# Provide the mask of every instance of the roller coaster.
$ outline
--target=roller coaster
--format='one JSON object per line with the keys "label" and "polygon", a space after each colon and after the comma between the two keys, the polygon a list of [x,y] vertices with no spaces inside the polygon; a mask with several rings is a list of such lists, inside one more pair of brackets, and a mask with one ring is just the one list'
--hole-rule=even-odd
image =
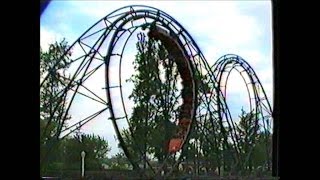
{"label": "roller coaster", "polygon": [[[266,150],[264,157],[266,169],[271,170],[272,151],[269,142],[272,135],[272,109],[264,89],[254,70],[242,57],[232,54],[225,55],[219,58],[211,68],[202,52],[191,36],[181,24],[168,14],[156,8],[140,5],[131,5],[116,10],[101,19],[80,36],[69,48],[61,58],[67,55],[71,51],[75,52],[70,63],[68,72],[65,76],[64,86],[58,95],[68,99],[67,110],[61,116],[61,125],[56,133],[57,139],[61,139],[75,131],[79,127],[83,126],[102,113],[109,109],[109,119],[113,124],[119,144],[134,169],[143,177],[148,178],[164,176],[169,177],[174,173],[180,164],[185,161],[183,154],[189,150],[185,147],[190,141],[191,133],[207,133],[205,143],[212,147],[221,166],[225,164],[224,151],[232,151],[230,159],[233,165],[230,169],[245,170],[254,146],[244,155],[240,146],[241,140],[241,135],[237,130],[238,124],[232,117],[228,107],[226,93],[227,85],[231,72],[238,72],[245,84],[248,94],[250,111],[255,133],[262,132],[267,136],[265,144]],[[182,86],[180,90],[181,102],[178,115],[174,119],[176,130],[168,140],[165,148],[166,156],[161,162],[152,160],[152,154],[146,155],[144,147],[138,147],[141,158],[137,159],[126,141],[121,129],[127,129],[132,140],[131,144],[135,144],[137,138],[133,130],[130,118],[132,111],[128,105],[130,99],[122,92],[126,91],[123,73],[127,65],[125,50],[134,37],[145,30],[149,31],[144,34],[149,39],[154,39],[161,42],[167,50],[171,60],[175,63],[179,74]],[[64,126],[65,120],[72,107],[80,105],[76,100],[76,96],[82,96],[93,100],[103,106],[102,110],[93,113],[72,125]],[[106,97],[101,97],[91,86],[85,85],[103,65],[105,69],[105,80],[104,89]],[[47,75],[41,80],[40,89],[47,80],[51,73],[49,69]],[[47,127],[53,122],[48,121]],[[200,126],[200,124],[207,124],[207,126]]]}

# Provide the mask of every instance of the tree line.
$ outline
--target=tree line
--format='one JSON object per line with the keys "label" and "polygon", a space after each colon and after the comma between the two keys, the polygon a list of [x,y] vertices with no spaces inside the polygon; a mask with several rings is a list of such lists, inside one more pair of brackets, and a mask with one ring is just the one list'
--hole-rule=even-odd
{"label": "tree line", "polygon": [[[166,150],[169,140],[176,131],[175,121],[179,115],[181,100],[181,91],[180,76],[176,64],[162,43],[153,39],[138,40],[136,45],[138,53],[135,57],[133,64],[136,73],[131,76],[127,81],[133,83],[134,89],[129,97],[135,104],[132,114],[129,120],[130,128],[122,131],[122,135],[129,150],[133,157],[143,168],[147,168],[146,159],[159,163],[163,162],[168,156]],[[79,170],[81,166],[81,151],[86,151],[86,170],[101,170],[103,163],[111,169],[131,169],[129,163],[124,154],[120,152],[111,158],[107,158],[110,148],[108,142],[101,137],[93,134],[77,134],[60,139],[61,130],[72,117],[69,115],[65,115],[67,100],[66,96],[61,96],[61,91],[65,86],[64,74],[71,62],[71,53],[67,51],[69,47],[67,42],[65,40],[50,45],[48,51],[40,50],[40,78],[46,74],[50,74],[40,89],[40,168],[41,174],[55,170]],[[233,144],[228,141],[224,141],[219,128],[219,121],[211,118],[210,114],[205,115],[208,120],[204,122],[201,118],[195,119],[196,123],[192,127],[190,136],[182,152],[182,160],[189,164],[199,164],[213,170],[218,170],[218,174],[224,174],[233,171],[246,171],[250,172],[261,167],[268,169],[270,160],[267,149],[271,147],[271,136],[268,132],[258,131],[254,121],[255,113],[243,111],[239,118],[239,124],[236,130],[240,136],[239,141],[240,157],[243,162],[241,167],[234,166],[233,158],[235,151]],[[196,75],[197,81],[201,81],[202,75]],[[63,60],[58,59],[65,53]]]}
{"label": "tree line", "polygon": [[[139,39],[136,45],[138,52],[133,63],[135,72],[128,81],[134,84],[134,88],[132,93],[129,98],[134,101],[134,106],[132,115],[129,120],[130,128],[122,131],[122,135],[127,146],[135,161],[139,163],[142,168],[147,168],[146,160],[161,164],[168,156],[166,149],[170,139],[175,132],[177,127],[174,121],[178,118],[181,102],[181,78],[173,56],[169,54],[165,46],[159,41],[152,38],[148,39]],[[192,126],[191,133],[181,153],[182,159],[185,162],[192,165],[197,164],[207,168],[218,171],[217,174],[222,175],[233,173],[249,173],[254,170],[263,169],[270,172],[271,149],[271,133],[262,130],[255,120],[257,116],[252,112],[245,112],[242,108],[242,112],[239,116],[239,122],[236,127],[236,131],[239,136],[237,147],[238,154],[237,161],[233,160],[236,153],[235,145],[224,137],[222,135],[218,118],[214,119],[210,113],[207,113],[205,118],[201,117],[196,118],[194,126]],[[203,81],[205,76],[199,73],[195,73],[196,82],[203,83],[204,88],[197,93],[207,93],[210,86]],[[226,131],[231,131],[229,126]],[[174,161],[172,158],[166,161]]]}

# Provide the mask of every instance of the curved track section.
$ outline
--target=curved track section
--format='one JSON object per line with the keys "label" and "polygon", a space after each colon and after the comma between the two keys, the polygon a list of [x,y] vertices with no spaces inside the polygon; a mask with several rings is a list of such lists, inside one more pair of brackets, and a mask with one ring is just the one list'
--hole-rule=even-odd
{"label": "curved track section", "polygon": [[[196,103],[199,99],[207,101],[203,103],[208,105],[211,100],[209,98],[203,99],[202,93],[197,92],[205,87],[202,81],[195,82],[197,73],[200,76],[210,71],[210,69],[200,50],[188,32],[173,18],[164,12],[157,9],[145,6],[131,6],[117,10],[116,14],[112,14],[106,17],[107,20],[109,16],[118,16],[120,17],[112,21],[111,28],[115,30],[111,38],[106,58],[106,78],[107,96],[110,102],[109,107],[112,121],[113,121],[119,142],[126,155],[135,169],[141,169],[140,174],[146,174],[146,169],[150,169],[151,176],[158,176],[163,169],[171,169],[164,174],[169,176],[179,162],[184,146],[191,128],[192,123],[186,123],[186,128],[182,131],[182,135],[177,135],[179,139],[183,139],[180,143],[179,151],[175,151],[167,155],[162,163],[156,166],[161,168],[156,168],[143,152],[140,147],[140,153],[143,159],[135,159],[127,148],[128,144],[126,144],[119,128],[118,119],[125,118],[130,130],[130,118],[126,110],[125,105],[126,103],[123,97],[121,80],[121,71],[120,69],[118,74],[119,78],[119,84],[110,84],[110,79],[115,78],[115,74],[110,73],[110,64],[112,61],[116,61],[120,63],[118,67],[121,69],[122,57],[126,43],[134,32],[143,30],[147,25],[149,28],[149,37],[151,36],[161,41],[166,47],[171,55],[173,56],[178,67],[184,89],[192,89],[189,93],[189,97],[183,97],[184,104],[180,107],[188,111],[186,116],[187,122],[194,119],[197,105]],[[118,88],[118,96],[121,96],[121,100],[123,105],[123,111],[122,115],[116,115],[112,103],[116,100],[111,98],[117,90]],[[151,26],[153,25],[165,32],[166,36],[156,35],[153,31]],[[125,33],[128,33],[128,38],[124,38],[125,43],[121,47],[123,48],[115,48],[119,43]],[[181,119],[177,121],[181,128],[184,126]],[[133,137],[133,141],[135,141],[135,134],[131,132],[131,137]],[[214,80],[210,77],[209,81],[213,84]],[[119,60],[114,60],[116,56]],[[142,164],[146,164],[142,169]],[[173,136],[171,140],[175,139]]]}
{"label": "curved track section", "polygon": [[[270,170],[271,166],[270,162],[271,158],[271,147],[268,141],[270,142],[272,129],[272,110],[266,94],[264,89],[257,75],[253,69],[244,59],[237,55],[227,54],[218,59],[216,63],[212,67],[214,75],[219,85],[219,88],[223,93],[226,104],[227,96],[226,98],[228,80],[232,71],[238,72],[241,77],[245,83],[248,94],[249,107],[249,111],[252,116],[250,121],[254,124],[254,134],[262,133],[268,136],[264,139],[266,140],[265,144],[267,151],[265,155],[266,166]],[[253,145],[248,154],[243,157],[238,159],[241,160],[242,166],[245,166],[248,160],[251,155],[253,149]],[[231,127],[231,133],[238,137],[242,136]],[[233,143],[237,146],[241,146],[236,142]],[[230,110],[223,110],[220,112],[225,112]],[[255,144],[254,140],[252,143]],[[237,124],[234,126],[238,126]],[[220,107],[223,108],[223,106]]]}

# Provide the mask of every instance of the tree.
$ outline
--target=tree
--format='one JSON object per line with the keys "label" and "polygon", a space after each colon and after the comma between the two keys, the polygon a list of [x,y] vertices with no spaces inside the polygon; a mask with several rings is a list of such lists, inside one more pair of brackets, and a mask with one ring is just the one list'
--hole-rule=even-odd
{"label": "tree", "polygon": [[255,113],[251,112],[247,113],[243,110],[241,116],[240,114],[240,119],[239,124],[237,127],[237,132],[240,136],[240,141],[239,145],[241,150],[241,158],[243,170],[250,172],[260,166],[263,167],[269,167],[270,158],[270,154],[269,154],[271,146],[271,138],[270,133],[265,131],[261,131],[261,128],[258,122],[259,120],[259,115]]}
{"label": "tree", "polygon": [[106,163],[108,165],[110,169],[115,170],[129,170],[131,166],[128,160],[125,156],[123,152],[120,152],[118,153],[110,158],[110,159],[107,160]]}
{"label": "tree", "polygon": [[[132,115],[129,121],[132,130],[127,130],[122,132],[125,141],[128,146],[129,151],[133,154],[137,161],[139,160],[141,151],[144,155],[140,161],[140,162],[147,166],[142,162],[147,155],[150,154],[156,158],[159,162],[163,161],[168,153],[167,150],[167,145],[169,141],[176,129],[176,125],[172,122],[176,119],[179,108],[177,99],[179,95],[177,86],[177,82],[179,78],[178,70],[174,61],[175,60],[169,58],[167,50],[161,42],[153,39],[146,40],[143,38],[137,42],[138,55],[137,53],[134,63],[134,68],[136,72],[128,81],[134,83],[134,88],[132,93],[129,98],[133,99],[135,104]],[[132,131],[133,138],[131,135]]]}
{"label": "tree", "polygon": [[220,175],[220,168],[223,164],[222,163],[222,157],[223,143],[222,139],[223,137],[221,134],[218,119],[213,118],[212,112],[210,110],[208,114],[206,114],[205,118],[198,118],[196,122],[197,124],[195,131],[199,133],[198,138],[198,139],[200,143],[200,149],[202,153],[202,158],[205,162],[208,168],[214,171],[217,167],[218,168],[218,172]]}
{"label": "tree", "polygon": [[66,114],[66,95],[63,95],[61,92],[65,85],[65,81],[63,77],[65,74],[65,69],[69,66],[71,53],[67,51],[69,47],[67,42],[63,39],[60,43],[56,42],[54,44],[50,44],[49,48],[47,52],[44,52],[40,47],[40,79],[43,79],[47,74],[47,79],[45,80],[40,88],[40,162],[41,172],[45,172],[45,171],[50,160],[53,156],[54,152],[58,148],[57,144],[61,129],[67,120],[72,118]]}
{"label": "tree", "polygon": [[262,167],[267,170],[270,170],[271,151],[272,145],[272,135],[269,133],[265,132],[261,132],[260,134],[259,132],[257,139],[252,155],[253,165],[255,168]]}
{"label": "tree", "polygon": [[65,164],[64,167],[69,170],[78,170],[81,166],[81,158],[80,154],[83,150],[86,154],[85,158],[86,166],[86,170],[98,170],[100,169],[102,164],[107,157],[107,155],[110,150],[110,148],[108,142],[99,136],[92,134],[77,134],[70,138],[70,137],[65,139],[64,144],[64,160]]}

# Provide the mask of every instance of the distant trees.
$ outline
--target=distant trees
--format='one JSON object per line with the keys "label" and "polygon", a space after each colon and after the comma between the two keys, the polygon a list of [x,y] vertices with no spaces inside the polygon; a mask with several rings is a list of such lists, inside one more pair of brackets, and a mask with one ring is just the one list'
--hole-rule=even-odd
{"label": "distant trees", "polygon": [[123,152],[120,152],[116,154],[110,158],[109,157],[106,161],[105,159],[105,164],[108,165],[108,169],[117,170],[128,170],[132,169],[131,165],[127,158],[126,157]]}
{"label": "distant trees", "polygon": [[105,140],[99,136],[91,134],[80,134],[75,135],[75,136],[67,138],[63,140],[60,153],[62,153],[64,157],[62,160],[64,161],[64,165],[65,169],[70,170],[79,170],[81,166],[81,158],[80,154],[83,150],[86,154],[85,158],[86,166],[86,170],[100,170],[103,162],[107,157],[108,153],[110,149],[109,145],[106,140]]}

